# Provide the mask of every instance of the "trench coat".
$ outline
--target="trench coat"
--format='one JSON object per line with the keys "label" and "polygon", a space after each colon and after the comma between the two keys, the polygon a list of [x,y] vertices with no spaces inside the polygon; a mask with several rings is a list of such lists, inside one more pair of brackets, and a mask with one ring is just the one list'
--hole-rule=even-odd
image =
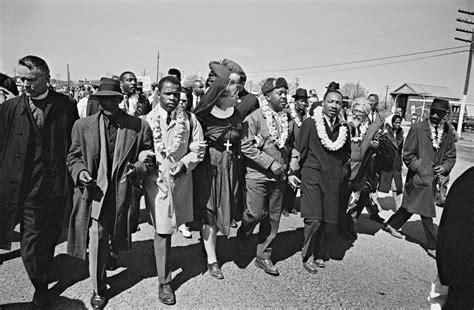
{"label": "trench coat", "polygon": [[446,170],[445,176],[449,175],[456,161],[456,151],[453,134],[445,123],[443,136],[439,150],[434,150],[431,139],[430,123],[426,120],[413,125],[407,135],[403,152],[403,161],[408,168],[408,171],[405,184],[405,189],[402,202],[402,206],[412,213],[427,217],[436,217],[434,197],[435,193],[435,184],[436,180],[434,170],[434,166],[443,166]]}
{"label": "trench coat", "polygon": [[[150,173],[144,181],[145,197],[146,206],[156,233],[161,234],[172,234],[175,228],[184,223],[193,221],[193,192],[192,171],[202,159],[195,153],[189,151],[189,144],[194,141],[200,141],[204,140],[202,128],[194,114],[186,111],[186,128],[182,135],[181,141],[177,150],[169,155],[155,151],[157,164],[157,168]],[[161,117],[160,124],[163,138],[166,148],[170,147],[172,143],[176,127],[176,120],[174,116],[168,126],[166,120]],[[179,161],[183,162],[186,169],[185,173],[176,178],[171,177],[169,173],[172,164]],[[153,111],[145,117],[149,119],[154,112]],[[162,109],[156,105],[155,110]]]}
{"label": "trench coat", "polygon": [[[23,180],[24,171],[27,166],[27,160],[28,147],[32,126],[28,116],[27,105],[30,101],[26,95],[21,95],[9,100],[0,105],[0,249],[10,249],[14,228],[19,221],[22,208],[21,189],[26,180]],[[71,144],[70,132],[75,121],[79,118],[75,100],[65,95],[49,90],[48,97],[51,106],[44,121],[43,135],[49,139],[44,141],[44,146],[49,146],[51,170],[51,179],[47,180],[50,190],[50,197],[68,197],[71,189],[71,181],[65,164],[68,151]]]}
{"label": "trench coat", "polygon": [[[87,170],[93,179],[96,179],[99,186],[98,172],[101,161],[101,145],[99,130],[100,112],[79,120],[74,125],[72,132],[72,144],[67,159],[67,164],[75,186],[74,203],[71,215],[68,236],[68,254],[85,260],[89,227],[91,218],[98,219],[102,206],[99,202],[98,207],[92,207],[94,201],[100,201],[93,190],[78,185],[78,176],[81,171]],[[143,120],[129,115],[119,109],[123,116],[122,123],[117,130],[116,142],[112,166],[111,179],[107,180],[105,184],[100,186],[103,193],[105,194],[109,181],[115,183],[116,195],[116,215],[113,235],[118,249],[128,249],[131,245],[131,234],[137,226],[136,217],[130,215],[134,211],[130,209],[132,188],[130,182],[125,181],[125,175],[129,169],[129,164],[137,161],[140,151],[152,148],[152,134],[148,123]]]}

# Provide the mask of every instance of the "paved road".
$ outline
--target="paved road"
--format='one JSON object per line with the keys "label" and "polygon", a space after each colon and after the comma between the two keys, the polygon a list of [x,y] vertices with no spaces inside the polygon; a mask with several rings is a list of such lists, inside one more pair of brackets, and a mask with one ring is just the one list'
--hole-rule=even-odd
{"label": "paved road", "polygon": [[[402,228],[408,240],[396,239],[380,230],[380,226],[369,220],[364,213],[356,224],[358,238],[353,244],[337,237],[331,255],[333,259],[315,275],[311,275],[302,268],[300,250],[303,242],[302,219],[294,215],[282,219],[275,247],[273,259],[282,274],[278,277],[273,277],[256,268],[251,261],[245,268],[239,268],[233,261],[236,253],[234,229],[229,239],[218,237],[218,254],[226,279],[219,281],[209,276],[206,270],[204,254],[197,232],[193,232],[193,238],[188,240],[178,235],[173,235],[172,252],[173,285],[176,290],[177,300],[176,308],[250,308],[261,307],[296,308],[344,307],[365,308],[429,308],[426,299],[430,286],[436,275],[435,261],[427,255],[422,246],[425,239],[419,217],[415,216]],[[120,269],[109,273],[111,298],[108,305],[109,309],[153,309],[165,307],[158,300],[158,285],[153,255],[152,229],[145,221],[136,235],[132,250],[121,254],[119,258]],[[53,303],[53,309],[88,309],[91,287],[86,264],[65,254],[67,244],[63,241],[56,249],[56,268],[52,277],[51,291],[58,296]],[[0,309],[26,309],[34,291],[16,251],[2,254],[12,258],[0,265]],[[453,180],[474,163],[473,151],[463,150],[452,174]],[[380,215],[386,219],[392,214],[393,200],[389,197],[381,197],[380,202],[385,210]],[[435,222],[438,223],[442,210],[438,208]],[[18,248],[18,243],[14,243],[14,250]]]}

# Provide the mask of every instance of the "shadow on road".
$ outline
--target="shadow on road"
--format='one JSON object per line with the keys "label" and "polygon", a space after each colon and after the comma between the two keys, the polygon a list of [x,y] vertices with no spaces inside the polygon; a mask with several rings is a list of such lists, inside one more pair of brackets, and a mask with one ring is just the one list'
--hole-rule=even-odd
{"label": "shadow on road", "polygon": [[[79,310],[83,310],[88,309],[82,301],[68,298],[61,296],[53,301],[49,309],[58,309]],[[31,303],[12,303],[10,304],[0,304],[0,309],[5,310],[27,310],[34,309]]]}
{"label": "shadow on road", "polygon": [[[420,219],[416,221],[410,221],[406,223],[402,226],[402,232],[405,236],[405,240],[419,245],[424,249],[426,250],[427,249],[425,233],[424,232],[423,226]],[[437,232],[438,228],[438,225],[434,224],[435,231]]]}

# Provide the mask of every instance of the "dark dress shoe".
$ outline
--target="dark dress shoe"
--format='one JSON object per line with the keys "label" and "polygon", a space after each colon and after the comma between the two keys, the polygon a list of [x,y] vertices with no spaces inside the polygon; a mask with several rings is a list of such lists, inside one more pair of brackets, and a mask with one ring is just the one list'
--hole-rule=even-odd
{"label": "dark dress shoe", "polygon": [[282,210],[282,215],[285,217],[289,217],[289,214],[287,210]]}
{"label": "dark dress shoe", "polygon": [[93,309],[104,309],[105,306],[107,302],[107,298],[105,296],[101,296],[95,292],[94,291],[90,301],[90,302]]}
{"label": "dark dress shoe", "polygon": [[291,212],[292,214],[297,215],[298,213],[298,211],[296,209],[292,209]]}
{"label": "dark dress shoe", "polygon": [[370,215],[370,219],[378,223],[383,224],[385,223],[383,222],[385,222],[383,218],[382,218],[376,213]]}
{"label": "dark dress shoe", "polygon": [[277,276],[279,275],[279,271],[278,270],[269,259],[262,259],[257,257],[255,260],[255,264],[257,267],[262,269],[267,273],[271,275]]}
{"label": "dark dress shoe", "polygon": [[317,267],[314,261],[315,260],[309,259],[305,262],[303,262],[303,268],[308,272],[312,274],[316,274],[317,272]]}
{"label": "dark dress shoe", "polygon": [[118,267],[118,263],[117,258],[113,257],[114,256],[109,256],[109,258],[106,265],[106,270],[111,271],[116,270]]}
{"label": "dark dress shoe", "polygon": [[215,262],[211,264],[208,264],[208,271],[211,276],[214,277],[218,279],[223,279],[224,277],[223,273],[217,262]]}
{"label": "dark dress shoe", "polygon": [[325,263],[323,259],[319,258],[319,259],[314,260],[315,265],[320,268],[325,268]]}
{"label": "dark dress shoe", "polygon": [[176,302],[174,291],[169,283],[165,284],[159,284],[159,299],[163,304],[170,305],[174,305]]}
{"label": "dark dress shoe", "polygon": [[382,228],[382,229],[390,234],[394,237],[399,239],[403,239],[403,235],[398,231],[394,228],[389,225],[384,225]]}
{"label": "dark dress shoe", "polygon": [[237,222],[233,219],[232,220],[230,224],[230,227],[233,228],[237,228],[238,226]]}

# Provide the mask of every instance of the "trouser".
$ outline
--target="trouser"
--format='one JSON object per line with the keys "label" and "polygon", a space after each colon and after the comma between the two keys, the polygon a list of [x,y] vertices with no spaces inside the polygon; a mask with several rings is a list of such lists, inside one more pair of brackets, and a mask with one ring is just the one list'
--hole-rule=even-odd
{"label": "trouser", "polygon": [[289,212],[295,209],[295,202],[296,194],[292,187],[288,184],[286,182],[283,186],[282,201],[282,210],[285,210]]}
{"label": "trouser", "polygon": [[352,211],[357,212],[357,217],[359,217],[364,207],[366,207],[370,215],[373,215],[378,214],[378,207],[371,201],[370,196],[370,192],[368,191],[362,191],[361,190],[359,199],[356,204],[356,205]]}
{"label": "trouser", "polygon": [[48,272],[52,267],[55,247],[60,236],[64,205],[67,202],[65,197],[38,200],[34,199],[27,199],[24,204],[23,219],[21,233],[21,255],[25,268],[32,283],[37,291],[47,291],[48,287]]}
{"label": "trouser", "polygon": [[170,283],[172,279],[171,276],[171,272],[169,264],[169,259],[171,248],[171,234],[157,234],[155,231],[154,238],[154,250],[157,270],[158,280],[160,284],[165,284]]}
{"label": "trouser", "polygon": [[[429,217],[422,216],[420,215],[425,234],[427,242],[428,249],[436,249],[436,234],[433,223],[433,218]],[[402,206],[390,217],[386,224],[398,230],[406,223],[413,214],[407,211],[407,209]]]}
{"label": "trouser", "polygon": [[263,259],[270,259],[271,255],[273,242],[277,234],[281,215],[282,193],[283,182],[251,179],[246,179],[246,186],[247,191],[246,202],[246,208],[243,215],[242,224],[238,231],[238,237],[246,239],[250,239],[254,229],[259,222],[260,224],[256,257]]}
{"label": "trouser", "polygon": [[326,223],[321,220],[309,219],[304,219],[304,243],[303,248],[301,253],[304,262],[308,260],[312,255],[314,259],[322,259],[326,260],[329,256],[328,249],[328,242],[330,237],[329,228],[330,225]]}

